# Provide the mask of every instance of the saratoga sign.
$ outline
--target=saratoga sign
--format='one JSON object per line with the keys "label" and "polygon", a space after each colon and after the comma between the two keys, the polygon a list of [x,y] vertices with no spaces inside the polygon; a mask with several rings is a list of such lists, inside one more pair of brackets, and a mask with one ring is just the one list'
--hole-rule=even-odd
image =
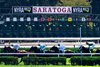
{"label": "saratoga sign", "polygon": [[64,7],[54,6],[50,7],[52,6],[33,6],[32,8],[32,12],[35,14],[72,14],[72,7]]}
{"label": "saratoga sign", "polygon": [[13,6],[12,9],[12,13],[27,13],[40,14],[80,14],[81,13],[82,14],[87,13],[91,13],[91,7],[73,7],[59,6]]}

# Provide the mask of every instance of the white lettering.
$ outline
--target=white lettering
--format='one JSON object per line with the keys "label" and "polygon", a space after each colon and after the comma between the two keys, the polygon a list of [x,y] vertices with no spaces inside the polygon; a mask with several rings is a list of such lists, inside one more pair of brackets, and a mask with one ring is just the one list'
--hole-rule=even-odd
{"label": "white lettering", "polygon": [[20,13],[24,12],[24,9],[19,7],[18,8],[14,8],[14,12],[22,12]]}
{"label": "white lettering", "polygon": [[73,12],[76,13],[82,13],[83,11],[83,9],[79,7],[80,8],[73,8]]}

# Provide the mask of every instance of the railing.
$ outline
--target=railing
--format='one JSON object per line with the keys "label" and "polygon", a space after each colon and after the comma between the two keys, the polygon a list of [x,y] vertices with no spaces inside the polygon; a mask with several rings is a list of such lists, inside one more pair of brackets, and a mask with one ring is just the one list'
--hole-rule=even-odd
{"label": "railing", "polygon": [[[52,37],[54,38],[0,38],[0,40],[72,40],[70,41],[76,40],[80,40],[79,36],[78,38],[71,37],[73,38],[64,38],[66,37],[62,38],[56,38]],[[91,38],[84,37],[80,39],[85,40],[100,40],[100,37],[94,37],[96,38],[90,37]]]}
{"label": "railing", "polygon": [[0,55],[27,55],[25,56],[34,55],[43,55],[44,56],[49,55],[53,56],[51,55],[57,55],[58,57],[62,55],[62,56],[66,55],[65,56],[71,55],[74,56],[78,55],[79,56],[91,55],[89,56],[96,55],[100,55],[100,53],[0,53]]}

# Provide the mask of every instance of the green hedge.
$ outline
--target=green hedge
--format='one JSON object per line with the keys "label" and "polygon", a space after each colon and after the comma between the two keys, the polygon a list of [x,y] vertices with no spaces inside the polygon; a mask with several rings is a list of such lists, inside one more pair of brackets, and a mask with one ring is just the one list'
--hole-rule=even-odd
{"label": "green hedge", "polygon": [[3,48],[0,48],[0,53],[4,53],[3,50]]}
{"label": "green hedge", "polygon": [[18,63],[18,57],[10,56],[0,56],[0,64],[4,63],[6,65],[17,65]]}
{"label": "green hedge", "polygon": [[66,65],[66,58],[64,57],[59,57],[61,58],[55,57],[23,57],[22,60],[23,61],[25,65],[51,65],[49,64],[56,65]]}
{"label": "green hedge", "polygon": [[71,57],[71,64],[74,65],[100,65],[100,57],[98,56],[99,57],[92,56],[94,57],[86,56],[81,57],[80,55],[80,57],[76,56],[78,57],[75,56],[73,57]]}

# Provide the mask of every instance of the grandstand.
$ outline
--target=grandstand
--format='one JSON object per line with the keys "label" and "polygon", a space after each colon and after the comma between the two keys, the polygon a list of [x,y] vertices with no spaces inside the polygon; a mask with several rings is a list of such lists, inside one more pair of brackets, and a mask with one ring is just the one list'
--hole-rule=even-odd
{"label": "grandstand", "polygon": [[[4,0],[1,0],[0,3],[0,37],[3,38],[7,38],[22,37],[20,38],[25,37],[36,37],[34,38],[41,37],[80,37],[80,31],[79,29],[81,26],[82,30],[82,37],[100,37],[100,15],[90,13],[88,14],[76,14],[78,13],[74,14],[33,14],[26,12],[28,11],[23,11],[26,13],[16,13],[14,12],[13,14],[12,10],[13,8],[11,7],[22,6],[28,6],[26,7],[33,6],[48,6],[46,5],[50,6],[53,5],[57,3],[57,0],[52,4],[51,3],[51,2],[43,0],[44,1],[37,2],[40,0],[35,1],[31,0],[23,0],[25,1],[19,0],[6,0],[8,1]],[[67,18],[71,18],[72,19],[71,22],[67,20],[69,19]],[[47,3],[42,3],[45,2]]]}
{"label": "grandstand", "polygon": [[[89,21],[87,18],[87,21],[81,21],[81,18],[77,19],[77,17],[76,16],[84,17],[84,15],[42,15],[43,16],[48,18],[45,19],[49,19],[50,17],[51,21],[47,20],[46,21],[42,21],[40,20],[41,18],[41,15],[31,15],[32,14],[26,15],[21,15],[11,14],[7,14],[3,16],[3,19],[1,15],[0,28],[0,37],[79,37],[80,32],[79,29],[81,26],[82,30],[82,37],[100,37],[100,23],[98,22],[100,22],[99,18],[100,20],[100,15],[92,15],[93,16],[93,21]],[[72,22],[68,22],[67,19],[67,17],[71,17],[69,16],[73,17],[73,21]],[[36,18],[40,18],[38,19],[35,21],[31,19],[35,19]],[[88,16],[92,16],[90,15],[88,15]],[[66,18],[63,18],[64,17]]]}

